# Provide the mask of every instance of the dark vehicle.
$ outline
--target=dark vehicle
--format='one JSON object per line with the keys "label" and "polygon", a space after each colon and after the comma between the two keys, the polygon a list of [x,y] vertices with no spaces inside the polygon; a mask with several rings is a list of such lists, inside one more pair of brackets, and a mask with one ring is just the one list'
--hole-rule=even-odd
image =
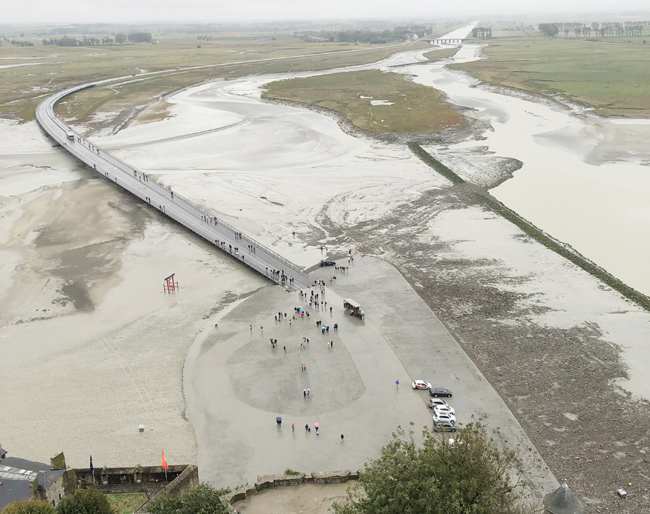
{"label": "dark vehicle", "polygon": [[321,260],[320,262],[320,266],[323,267],[330,266],[334,266],[337,264],[333,261],[327,260]]}
{"label": "dark vehicle", "polygon": [[344,308],[351,316],[355,316],[361,319],[365,318],[364,317],[364,313],[361,309],[360,304],[350,299],[344,299]]}
{"label": "dark vehicle", "polygon": [[457,430],[456,426],[454,422],[445,420],[443,422],[442,420],[438,421],[434,420],[433,425],[433,431],[443,431],[456,432]]}
{"label": "dark vehicle", "polygon": [[452,397],[452,393],[449,389],[443,388],[431,388],[430,391],[430,395],[434,397]]}

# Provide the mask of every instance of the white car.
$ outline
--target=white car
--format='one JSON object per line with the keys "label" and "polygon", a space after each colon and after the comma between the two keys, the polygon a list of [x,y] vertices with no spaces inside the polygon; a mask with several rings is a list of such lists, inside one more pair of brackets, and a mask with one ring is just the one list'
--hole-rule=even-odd
{"label": "white car", "polygon": [[428,406],[432,409],[436,406],[448,406],[448,403],[444,400],[440,398],[430,398]]}
{"label": "white car", "polygon": [[418,389],[427,390],[431,388],[431,384],[425,381],[421,380],[414,380],[412,384],[412,388],[414,389]]}
{"label": "white car", "polygon": [[434,414],[433,417],[434,424],[444,422],[450,422],[454,424],[456,423],[456,419],[455,415],[451,414]]}
{"label": "white car", "polygon": [[448,415],[442,415],[438,416],[434,415],[433,418],[433,427],[434,431],[442,430],[446,430],[452,432],[456,432],[457,428],[454,420],[452,420]]}
{"label": "white car", "polygon": [[443,406],[439,405],[435,405],[433,409],[435,415],[439,415],[443,414],[453,416],[455,420],[455,410],[451,407],[447,405]]}

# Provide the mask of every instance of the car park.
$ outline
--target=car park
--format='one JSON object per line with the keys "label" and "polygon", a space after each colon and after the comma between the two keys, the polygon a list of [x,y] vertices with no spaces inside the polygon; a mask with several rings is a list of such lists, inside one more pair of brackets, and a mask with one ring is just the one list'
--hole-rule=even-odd
{"label": "car park", "polygon": [[436,415],[443,415],[441,414],[452,416],[455,420],[455,411],[452,407],[446,406],[436,406],[433,408],[435,416]]}
{"label": "car park", "polygon": [[415,389],[420,389],[422,390],[427,389],[427,390],[431,388],[431,384],[425,381],[421,380],[414,380],[412,384],[412,388]]}
{"label": "car park", "polygon": [[448,406],[448,403],[444,400],[440,398],[430,398],[428,405],[432,410],[436,405],[444,406]]}
{"label": "car park", "polygon": [[430,388],[430,395],[434,397],[452,397],[452,393],[449,389],[443,388]]}

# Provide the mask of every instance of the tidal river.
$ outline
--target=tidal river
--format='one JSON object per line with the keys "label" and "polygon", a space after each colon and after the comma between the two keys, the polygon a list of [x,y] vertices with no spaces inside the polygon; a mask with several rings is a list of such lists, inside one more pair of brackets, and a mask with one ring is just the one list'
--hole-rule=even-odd
{"label": "tidal river", "polygon": [[465,73],[449,70],[445,64],[468,62],[481,58],[481,45],[463,45],[452,60],[441,63],[404,67],[399,71],[411,75],[416,82],[434,87],[445,93],[452,104],[473,109],[465,115],[489,122],[491,129],[484,133],[485,140],[468,142],[453,146],[439,153],[442,160],[445,154],[464,151],[471,147],[485,147],[496,155],[518,159],[524,165],[513,177],[492,190],[492,194],[521,215],[556,238],[566,243],[631,286],[650,296],[650,275],[647,271],[647,264],[650,260],[650,148],[647,143],[650,133],[650,119],[618,119],[598,117],[577,106],[503,94],[494,88],[486,87]]}
{"label": "tidal river", "polygon": [[[637,290],[650,296],[650,274],[646,271],[650,258],[650,150],[650,119],[603,118],[590,113],[588,109],[562,101],[549,101],[529,95],[512,94],[481,83],[467,74],[449,69],[446,64],[469,62],[483,58],[481,44],[464,44],[452,59],[426,64],[423,50],[402,52],[374,65],[351,67],[346,70],[376,68],[409,74],[415,82],[433,87],[445,93],[450,103],[470,109],[464,115],[488,122],[490,127],[479,140],[469,141],[443,149],[427,148],[434,153],[441,152],[440,157],[481,146],[494,155],[518,159],[524,165],[511,178],[492,190],[492,194],[515,211],[557,239],[569,245]],[[471,24],[444,35],[441,39],[465,38],[476,24]],[[267,83],[269,79],[261,78],[260,83]],[[299,75],[317,75],[318,72]]]}
{"label": "tidal river", "polygon": [[[203,162],[207,158],[224,169],[270,172],[290,168],[318,167],[327,163],[340,167],[353,166],[358,175],[366,162],[372,163],[369,173],[389,191],[395,165],[409,166],[404,156],[396,156],[394,148],[391,155],[378,157],[378,148],[345,135],[325,117],[296,108],[260,102],[261,89],[270,81],[374,68],[408,74],[417,82],[441,90],[453,104],[467,108],[466,115],[484,121],[488,127],[480,137],[446,148],[431,146],[426,149],[442,159],[478,146],[495,155],[519,160],[524,164],[512,177],[490,191],[500,200],[549,234],[569,245],[639,291],[650,295],[650,275],[644,268],[650,260],[650,169],[650,149],[646,142],[650,134],[650,120],[608,119],[598,117],[577,106],[521,95],[512,95],[483,84],[466,74],[448,69],[447,64],[482,59],[481,44],[464,44],[452,59],[430,63],[422,56],[429,50],[413,50],[398,53],[379,63],[326,71],[249,77],[199,86],[175,95],[170,101],[188,109],[201,109],[197,116],[201,123],[214,119],[218,112],[224,130],[202,138],[195,143],[211,152],[208,157],[197,151],[191,166],[196,172],[215,165]],[[168,153],[175,147],[168,141],[159,150],[159,162],[148,152],[145,161],[163,175],[175,156]],[[245,156],[233,153],[232,138],[259,141],[254,149],[247,148]],[[368,146],[366,158],[344,161],[344,155],[360,145]],[[442,38],[464,38],[476,24],[471,24],[448,34]],[[253,182],[249,180],[238,185],[217,183],[220,190],[230,187],[233,196]],[[196,183],[195,199],[202,199],[209,186],[204,178]],[[192,144],[184,139],[178,150],[188,161]],[[275,201],[285,205],[299,197],[296,184],[293,188],[295,194]],[[138,155],[127,152],[122,157],[144,165]],[[126,149],[119,134],[111,143],[114,148]],[[309,188],[326,196],[334,194],[324,186]],[[377,177],[383,162],[388,166],[387,176]],[[273,185],[266,177],[264,182],[266,190]],[[259,197],[258,191],[249,191],[251,197]],[[173,180],[183,180],[178,174]]]}

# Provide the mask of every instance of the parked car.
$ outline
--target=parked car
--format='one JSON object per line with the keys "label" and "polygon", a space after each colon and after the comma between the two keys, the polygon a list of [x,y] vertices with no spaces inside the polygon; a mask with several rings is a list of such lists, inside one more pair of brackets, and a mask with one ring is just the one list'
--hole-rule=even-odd
{"label": "parked car", "polygon": [[433,409],[435,415],[439,415],[443,414],[451,416],[455,421],[455,411],[452,407],[446,406],[435,406]]}
{"label": "parked car", "polygon": [[452,397],[452,393],[449,389],[443,388],[430,388],[430,395],[434,397]]}
{"label": "parked car", "polygon": [[450,420],[438,419],[434,417],[433,422],[433,430],[436,431],[444,430],[452,432],[456,432],[457,428],[454,422]]}
{"label": "parked car", "polygon": [[325,260],[321,260],[320,262],[320,266],[322,267],[331,266],[335,266],[336,264],[336,262],[335,261]]}
{"label": "parked car", "polygon": [[430,398],[428,406],[432,409],[437,405],[442,406],[448,406],[448,403],[444,400],[440,398]]}
{"label": "parked car", "polygon": [[415,389],[429,389],[431,388],[431,384],[425,381],[421,380],[414,380],[412,384],[412,388]]}

